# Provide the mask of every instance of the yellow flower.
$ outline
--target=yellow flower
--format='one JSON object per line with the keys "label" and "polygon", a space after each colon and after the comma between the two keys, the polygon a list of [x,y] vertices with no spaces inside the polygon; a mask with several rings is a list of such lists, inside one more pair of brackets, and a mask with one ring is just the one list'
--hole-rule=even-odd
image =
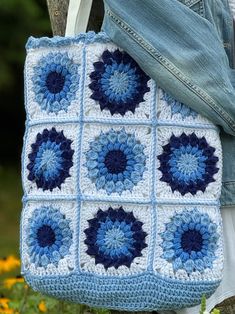
{"label": "yellow flower", "polygon": [[44,301],[41,301],[38,306],[38,307],[40,311],[40,312],[44,312],[44,314],[47,310],[46,305]]}
{"label": "yellow flower", "polygon": [[20,276],[19,276],[12,278],[8,278],[4,280],[4,287],[7,289],[11,289],[13,285],[15,285],[17,283],[24,283],[24,279]]}
{"label": "yellow flower", "polygon": [[0,299],[0,310],[4,309],[8,309],[9,308],[8,304],[10,300],[8,298],[2,297]]}
{"label": "yellow flower", "polygon": [[14,310],[12,309],[8,309],[10,308],[6,309],[1,309],[0,307],[0,314],[13,314],[14,312]]}
{"label": "yellow flower", "polygon": [[14,313],[14,310],[9,308],[8,304],[10,300],[8,298],[2,297],[0,299],[0,314],[10,314]]}
{"label": "yellow flower", "polygon": [[6,258],[4,258],[0,259],[0,274],[6,272],[8,272],[20,266],[20,260],[16,258],[12,255],[11,255]]}

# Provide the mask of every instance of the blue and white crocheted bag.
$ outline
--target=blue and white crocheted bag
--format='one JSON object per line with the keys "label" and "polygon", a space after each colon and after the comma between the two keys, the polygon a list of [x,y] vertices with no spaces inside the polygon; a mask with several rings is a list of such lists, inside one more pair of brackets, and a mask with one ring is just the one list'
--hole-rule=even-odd
{"label": "blue and white crocheted bag", "polygon": [[185,105],[173,99],[142,71],[131,57],[112,43],[104,33],[95,34],[91,32],[72,38],[30,38],[27,44],[27,57],[25,67],[25,93],[27,118],[22,161],[22,170],[24,193],[21,227],[21,244],[22,274],[33,289],[52,296],[98,307],[133,311],[146,310],[174,309],[199,304],[202,295],[210,296],[220,283],[223,265],[222,229],[219,205],[222,159],[220,142],[217,127]]}

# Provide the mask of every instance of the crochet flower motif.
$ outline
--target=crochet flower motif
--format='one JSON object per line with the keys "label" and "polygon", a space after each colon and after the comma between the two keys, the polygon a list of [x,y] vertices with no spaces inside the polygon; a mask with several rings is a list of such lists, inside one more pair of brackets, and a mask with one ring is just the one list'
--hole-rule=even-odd
{"label": "crochet flower motif", "polygon": [[195,111],[186,105],[176,100],[167,93],[164,90],[162,99],[171,107],[171,115],[180,114],[184,120],[187,117],[191,116],[194,118],[195,118],[199,115]]}
{"label": "crochet flower motif", "polygon": [[27,237],[26,241],[31,262],[40,267],[45,267],[50,264],[58,265],[58,262],[67,255],[69,254],[69,250],[72,243],[72,231],[70,227],[70,220],[65,218],[65,216],[59,210],[52,207],[43,206],[34,210],[33,214],[31,218],[29,218],[29,224],[26,233]]}
{"label": "crochet flower motif", "polygon": [[69,171],[73,164],[72,157],[73,159],[74,150],[71,149],[71,145],[72,141],[68,139],[64,136],[63,131],[57,132],[55,128],[50,129],[52,130],[44,129],[42,133],[38,133],[36,137],[36,142],[31,145],[32,151],[28,156],[30,163],[26,166],[29,171],[28,179],[33,182],[35,182],[38,188],[42,188],[44,190],[48,190],[52,191],[55,187],[61,188],[62,183],[70,176]]}
{"label": "crochet flower motif", "polygon": [[206,141],[205,137],[199,138],[193,133],[189,135],[183,133],[179,136],[172,135],[168,144],[163,147],[163,153],[157,157],[160,161],[160,167],[158,168],[162,173],[160,180],[169,184],[173,192],[178,190],[183,195],[190,193],[194,196],[199,190],[205,192],[207,185],[214,181],[213,175],[217,173],[219,169],[216,166],[218,159],[214,154],[215,148],[210,146]]}
{"label": "crochet flower motif", "polygon": [[34,74],[32,78],[33,84],[33,88],[35,95],[35,101],[40,105],[41,109],[49,113],[53,112],[57,114],[60,111],[66,111],[71,104],[71,102],[75,99],[79,84],[79,76],[78,71],[79,65],[74,63],[67,53],[50,53],[45,56],[41,58],[38,62],[37,66],[34,67]]}
{"label": "crochet flower motif", "polygon": [[173,269],[176,273],[177,270],[183,269],[189,274],[196,271],[203,273],[206,268],[213,268],[213,262],[216,258],[216,250],[218,247],[218,243],[219,235],[217,229],[217,224],[213,223],[207,213],[202,213],[196,208],[189,211],[185,210],[173,216],[170,222],[165,225],[165,230],[161,235],[162,241],[161,246],[163,250],[162,258],[173,264]]}
{"label": "crochet flower motif", "polygon": [[142,71],[138,65],[128,54],[117,49],[113,52],[106,50],[103,53],[101,57],[102,61],[95,62],[93,65],[95,70],[89,75],[92,81],[89,87],[93,91],[91,98],[99,102],[101,110],[108,109],[112,115],[118,113],[124,116],[127,111],[134,113],[137,106],[144,101],[144,94],[150,90],[147,83],[150,78]]}
{"label": "crochet flower motif", "polygon": [[127,134],[124,128],[118,132],[112,129],[106,133],[101,132],[99,136],[94,141],[90,142],[90,148],[86,155],[86,161],[85,165],[88,170],[88,176],[95,185],[97,190],[104,189],[109,194],[116,192],[120,194],[126,190],[132,191],[133,187],[138,184],[138,182],[142,180],[143,174],[146,169],[145,165],[146,161],[146,157],[144,153],[144,146],[135,138],[134,134]]}
{"label": "crochet flower motif", "polygon": [[135,218],[132,212],[125,212],[122,207],[116,209],[110,208],[103,212],[100,208],[98,211],[95,218],[88,220],[89,224],[89,228],[85,229],[86,238],[85,243],[88,248],[86,253],[95,258],[95,263],[103,264],[106,269],[113,266],[117,269],[120,266],[125,265],[129,268],[135,257],[143,256],[141,252],[147,245],[145,242],[145,238],[148,234],[142,230],[143,223]]}

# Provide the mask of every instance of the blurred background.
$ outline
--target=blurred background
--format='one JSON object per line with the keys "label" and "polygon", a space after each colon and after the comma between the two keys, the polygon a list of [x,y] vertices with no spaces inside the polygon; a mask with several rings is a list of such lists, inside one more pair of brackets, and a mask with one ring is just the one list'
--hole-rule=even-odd
{"label": "blurred background", "polygon": [[21,201],[22,195],[20,171],[20,162],[25,119],[24,101],[23,92],[23,71],[25,55],[25,44],[28,37],[32,35],[36,37],[45,36],[52,36],[49,17],[45,0],[1,0],[0,17],[0,109],[1,107],[0,140],[1,145],[0,152],[0,258],[13,254],[19,257],[19,225],[21,209]]}

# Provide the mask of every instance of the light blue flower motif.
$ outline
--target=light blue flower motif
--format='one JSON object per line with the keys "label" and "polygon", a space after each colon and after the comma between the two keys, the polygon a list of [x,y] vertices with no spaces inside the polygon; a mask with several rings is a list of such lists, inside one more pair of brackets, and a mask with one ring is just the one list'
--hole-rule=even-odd
{"label": "light blue flower motif", "polygon": [[33,90],[35,94],[35,101],[40,105],[41,109],[49,113],[57,113],[61,111],[67,111],[72,102],[75,98],[79,85],[79,75],[78,73],[79,65],[74,63],[74,61],[69,57],[67,53],[58,53],[60,52],[53,53],[51,52],[39,60],[37,65],[34,68],[34,74],[32,78],[33,84]]}
{"label": "light blue flower motif", "polygon": [[174,99],[174,98],[164,91],[163,90],[163,95],[162,99],[171,107],[171,115],[180,114],[184,120],[187,117],[191,116],[195,119],[198,115],[199,114],[186,105]]}
{"label": "light blue flower motif", "polygon": [[217,224],[212,221],[207,213],[202,213],[196,208],[189,210],[184,210],[180,213],[174,215],[169,223],[165,224],[165,230],[161,235],[162,241],[161,246],[163,250],[162,258],[163,258],[172,264],[175,272],[178,270],[183,269],[189,274],[195,271],[203,273],[206,268],[212,268],[214,260],[216,259],[216,251],[218,247],[218,241],[219,237]]}
{"label": "light blue flower motif", "polygon": [[136,139],[134,134],[127,134],[124,128],[118,132],[112,129],[106,133],[101,132],[99,136],[94,141],[90,142],[90,148],[86,153],[86,161],[85,165],[88,170],[88,176],[96,186],[97,190],[104,189],[108,194],[115,193],[121,194],[123,191],[127,190],[132,191],[133,187],[139,183],[143,178],[143,174],[146,169],[145,165],[146,163],[146,157],[144,153],[144,146]]}
{"label": "light blue flower motif", "polygon": [[27,250],[29,254],[31,262],[35,264],[38,267],[47,267],[48,264],[53,264],[57,266],[59,261],[69,254],[70,247],[72,243],[72,231],[70,227],[70,220],[65,218],[65,215],[62,214],[59,209],[47,206],[42,206],[42,207],[35,209],[33,213],[31,218],[28,219],[28,225],[26,229],[26,235],[27,237],[26,242],[27,246]]}
{"label": "light blue flower motif", "polygon": [[180,181],[188,183],[192,180],[193,181],[198,180],[202,180],[205,173],[206,166],[205,162],[207,159],[207,157],[203,155],[203,151],[198,148],[194,147],[194,148],[189,144],[186,146],[182,146],[178,149],[175,149],[172,153],[171,158],[168,163],[170,167],[170,171],[173,177],[177,178],[179,182]]}

